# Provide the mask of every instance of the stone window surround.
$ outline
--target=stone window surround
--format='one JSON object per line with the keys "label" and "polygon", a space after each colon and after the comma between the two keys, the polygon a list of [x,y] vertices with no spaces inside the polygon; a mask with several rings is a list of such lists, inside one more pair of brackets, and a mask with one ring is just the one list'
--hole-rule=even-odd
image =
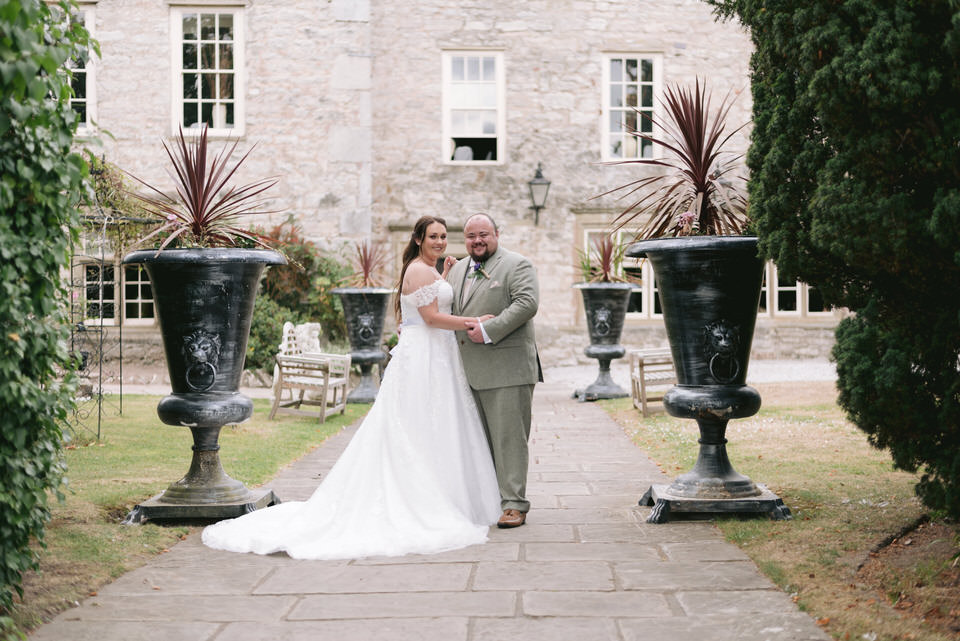
{"label": "stone window surround", "polygon": [[[503,50],[496,48],[484,48],[455,48],[441,50],[442,82],[442,117],[441,158],[443,163],[447,165],[506,165],[506,108],[505,104],[506,84],[506,67]],[[467,160],[452,160],[452,153],[450,146],[453,136],[451,130],[451,109],[449,92],[451,59],[457,56],[494,56],[496,67],[497,101],[496,142],[496,159],[490,161],[481,159]]]}
{"label": "stone window surround", "polygon": [[[252,6],[250,0],[163,0],[170,9],[171,75],[171,135],[177,136],[183,117],[182,59],[182,25],[181,16],[194,10],[199,13],[209,10],[218,13],[234,13],[234,44],[233,57],[234,79],[234,126],[219,128],[210,127],[207,134],[211,138],[242,138],[245,134],[245,102],[246,80],[245,53],[245,29],[246,7]],[[183,128],[184,135],[197,135],[200,128]]]}

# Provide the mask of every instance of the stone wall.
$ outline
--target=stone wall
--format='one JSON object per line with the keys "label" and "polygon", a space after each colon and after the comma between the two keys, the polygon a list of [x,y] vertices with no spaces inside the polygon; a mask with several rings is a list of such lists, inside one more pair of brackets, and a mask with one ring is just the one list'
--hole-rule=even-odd
{"label": "stone wall", "polygon": [[[558,363],[581,359],[584,331],[579,296],[570,286],[579,279],[575,265],[586,226],[608,223],[623,203],[592,197],[644,174],[636,168],[601,165],[603,54],[619,52],[659,55],[664,83],[693,83],[698,77],[707,80],[718,103],[729,91],[737,98],[728,120],[734,127],[749,120],[749,39],[737,23],[716,21],[709,6],[699,0],[640,2],[633,0],[484,0],[274,0],[269,3],[237,0],[245,9],[246,132],[239,140],[238,155],[258,145],[237,176],[238,182],[278,175],[273,206],[281,212],[258,222],[266,224],[292,217],[320,248],[343,255],[348,242],[369,238],[389,243],[395,279],[402,246],[416,217],[426,214],[445,216],[451,223],[451,253],[463,254],[462,237],[455,229],[470,212],[487,211],[501,223],[503,245],[528,255],[539,270],[542,303],[537,322],[543,352]],[[172,135],[170,13],[180,0],[98,0],[94,30],[103,50],[96,67],[99,125],[109,133],[96,153],[158,186],[170,186],[160,141]],[[502,52],[506,71],[506,153],[497,164],[452,166],[442,158],[442,52],[469,48]],[[758,348],[774,356],[825,353],[824,340],[810,340],[806,330],[775,327],[758,334]],[[527,185],[539,161],[552,185],[538,225],[534,225]],[[631,333],[629,345],[662,344],[661,329],[646,326]],[[734,139],[734,149],[745,151],[749,132],[745,129]],[[197,0],[199,6],[224,6],[224,0]]]}

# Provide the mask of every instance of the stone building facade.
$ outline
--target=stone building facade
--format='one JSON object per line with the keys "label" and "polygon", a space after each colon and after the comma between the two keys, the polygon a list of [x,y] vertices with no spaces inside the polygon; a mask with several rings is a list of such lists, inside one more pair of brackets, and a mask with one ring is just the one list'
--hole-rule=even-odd
{"label": "stone building facade", "polygon": [[[102,48],[101,58],[87,63],[85,109],[90,134],[99,133],[103,145],[95,153],[151,183],[168,184],[161,144],[182,126],[208,121],[212,137],[238,139],[240,154],[257,145],[237,177],[238,183],[269,175],[281,178],[274,190],[275,223],[293,215],[307,236],[327,251],[341,252],[353,241],[368,239],[389,244],[395,278],[399,268],[399,254],[417,217],[426,214],[444,216],[450,225],[450,252],[463,255],[461,224],[469,213],[487,211],[501,224],[501,243],[528,256],[539,269],[542,305],[536,323],[543,360],[552,365],[586,362],[583,311],[573,283],[580,281],[577,252],[606,230],[624,203],[596,196],[644,174],[635,167],[602,164],[638,153],[661,153],[654,149],[636,149],[616,124],[629,119],[634,105],[656,114],[665,85],[706,79],[717,105],[728,93],[736,99],[728,120],[734,127],[749,120],[749,37],[736,23],[716,21],[708,5],[698,0],[313,0],[100,0],[80,4],[85,21]],[[824,356],[829,350],[837,314],[816,305],[816,293],[801,283],[781,283],[771,265],[754,348],[756,356]],[[627,348],[666,344],[649,266],[639,266],[644,282],[636,295],[622,341]],[[116,268],[114,324],[124,324],[125,336],[155,332],[149,317],[124,318],[126,274]],[[527,185],[539,163],[552,186],[536,221]],[[734,136],[732,149],[746,151],[748,129]]]}

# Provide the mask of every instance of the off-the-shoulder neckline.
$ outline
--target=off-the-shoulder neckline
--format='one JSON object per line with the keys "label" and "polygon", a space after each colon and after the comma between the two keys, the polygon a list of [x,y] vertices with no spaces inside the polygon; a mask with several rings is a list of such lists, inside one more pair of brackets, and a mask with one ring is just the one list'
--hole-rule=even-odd
{"label": "off-the-shoulder neckline", "polygon": [[431,283],[420,287],[407,294],[400,293],[400,297],[407,297],[414,296],[418,292],[422,290],[427,288],[431,288],[435,286],[441,282],[446,282],[444,278],[438,277]]}

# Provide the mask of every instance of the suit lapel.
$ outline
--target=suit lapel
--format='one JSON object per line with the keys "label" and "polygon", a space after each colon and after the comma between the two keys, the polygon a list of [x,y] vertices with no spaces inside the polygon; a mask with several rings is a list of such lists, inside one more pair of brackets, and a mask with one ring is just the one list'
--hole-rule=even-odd
{"label": "suit lapel", "polygon": [[[466,279],[469,272],[469,257],[466,259],[461,259],[453,268],[450,275],[452,283],[454,287],[454,313],[459,314],[462,309],[465,302],[462,299],[463,290],[466,284]],[[456,270],[462,269],[462,274]]]}
{"label": "suit lapel", "polygon": [[[462,304],[461,308],[465,308],[468,303],[476,296],[478,291],[482,290],[486,291],[489,287],[493,278],[494,271],[500,262],[502,256],[499,252],[484,263],[484,270],[489,277],[477,277],[466,297]],[[468,263],[467,274],[470,272],[470,263]]]}

